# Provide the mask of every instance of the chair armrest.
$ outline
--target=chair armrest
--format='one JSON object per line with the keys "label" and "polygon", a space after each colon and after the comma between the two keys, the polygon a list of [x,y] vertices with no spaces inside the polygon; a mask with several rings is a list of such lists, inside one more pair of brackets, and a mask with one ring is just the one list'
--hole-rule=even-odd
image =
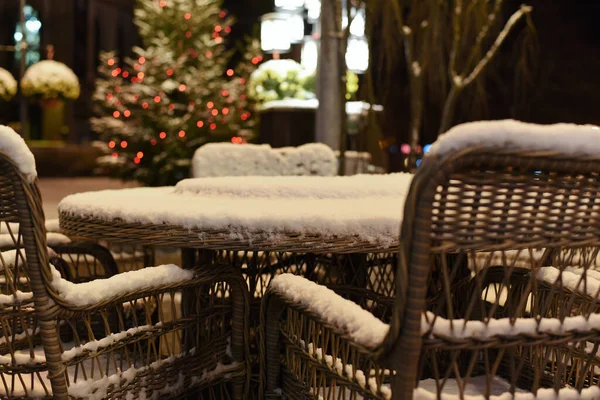
{"label": "chair armrest", "polygon": [[358,344],[370,348],[378,347],[384,340],[389,330],[389,326],[355,303],[340,296],[330,289],[299,276],[288,274],[283,274],[274,278],[270,284],[269,291],[282,299],[286,304],[300,309],[313,315],[323,322],[332,326]]}
{"label": "chair armrest", "polygon": [[89,255],[98,260],[103,267],[106,276],[109,277],[116,275],[119,273],[117,265],[110,251],[99,244],[86,242],[70,242],[72,243],[55,244],[57,245],[50,246],[58,256],[69,255]]}
{"label": "chair armrest", "polygon": [[63,278],[58,270],[51,265],[52,276],[47,284],[53,298],[67,314],[86,313],[94,312],[124,303],[169,291],[179,290],[217,281],[228,281],[233,278],[232,273],[228,274],[219,268],[215,268],[211,271],[205,272],[200,272],[193,270],[185,270],[175,265],[169,264],[121,273],[105,279],[97,279],[82,283],[73,283]]}

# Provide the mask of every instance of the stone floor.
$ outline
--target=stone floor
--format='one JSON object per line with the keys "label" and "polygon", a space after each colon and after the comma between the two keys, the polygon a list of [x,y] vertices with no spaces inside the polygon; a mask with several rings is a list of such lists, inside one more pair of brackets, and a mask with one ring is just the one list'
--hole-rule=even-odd
{"label": "stone floor", "polygon": [[58,217],[57,206],[61,199],[68,195],[81,192],[123,188],[136,186],[132,182],[124,183],[118,180],[101,177],[84,177],[82,178],[40,178],[39,185],[42,197],[46,219],[53,219]]}

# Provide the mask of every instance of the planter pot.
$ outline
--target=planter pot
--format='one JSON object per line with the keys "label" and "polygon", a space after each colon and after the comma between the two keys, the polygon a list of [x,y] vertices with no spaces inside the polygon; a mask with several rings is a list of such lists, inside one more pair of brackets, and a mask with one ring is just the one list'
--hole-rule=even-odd
{"label": "planter pot", "polygon": [[49,99],[41,99],[40,102],[40,106],[44,109],[55,109],[61,107],[63,102],[61,99],[56,98],[53,98]]}

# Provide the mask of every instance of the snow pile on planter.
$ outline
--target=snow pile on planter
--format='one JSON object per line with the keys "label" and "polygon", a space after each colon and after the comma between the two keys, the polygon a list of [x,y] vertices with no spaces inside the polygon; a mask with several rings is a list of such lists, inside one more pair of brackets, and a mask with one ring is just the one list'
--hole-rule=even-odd
{"label": "snow pile on planter", "polygon": [[33,97],[45,99],[59,99],[76,100],[80,94],[79,80],[75,74],[69,67],[62,63],[52,60],[44,60],[30,66],[25,73],[21,81],[21,86],[22,94],[27,97]]}
{"label": "snow pile on planter", "polygon": [[323,176],[334,176],[337,171],[337,159],[330,147],[320,143],[312,143],[296,147],[291,147],[272,149],[268,144],[258,145],[249,144],[245,145],[238,145],[230,143],[209,143],[197,149],[192,160],[192,177],[245,176],[310,175]]}
{"label": "snow pile on planter", "polygon": [[6,126],[0,125],[0,152],[3,153],[14,162],[19,170],[26,178],[30,182],[34,180],[37,176],[36,166],[34,157],[22,137],[11,128]]}

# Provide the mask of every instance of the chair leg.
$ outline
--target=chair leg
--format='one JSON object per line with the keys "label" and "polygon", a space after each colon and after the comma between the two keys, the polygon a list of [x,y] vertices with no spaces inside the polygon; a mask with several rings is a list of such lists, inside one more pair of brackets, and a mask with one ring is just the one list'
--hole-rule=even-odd
{"label": "chair leg", "polygon": [[261,371],[260,394],[259,398],[264,398],[280,386],[280,373],[281,369],[280,352],[280,340],[279,323],[284,307],[283,302],[277,297],[268,292],[261,303],[261,324],[260,355]]}

